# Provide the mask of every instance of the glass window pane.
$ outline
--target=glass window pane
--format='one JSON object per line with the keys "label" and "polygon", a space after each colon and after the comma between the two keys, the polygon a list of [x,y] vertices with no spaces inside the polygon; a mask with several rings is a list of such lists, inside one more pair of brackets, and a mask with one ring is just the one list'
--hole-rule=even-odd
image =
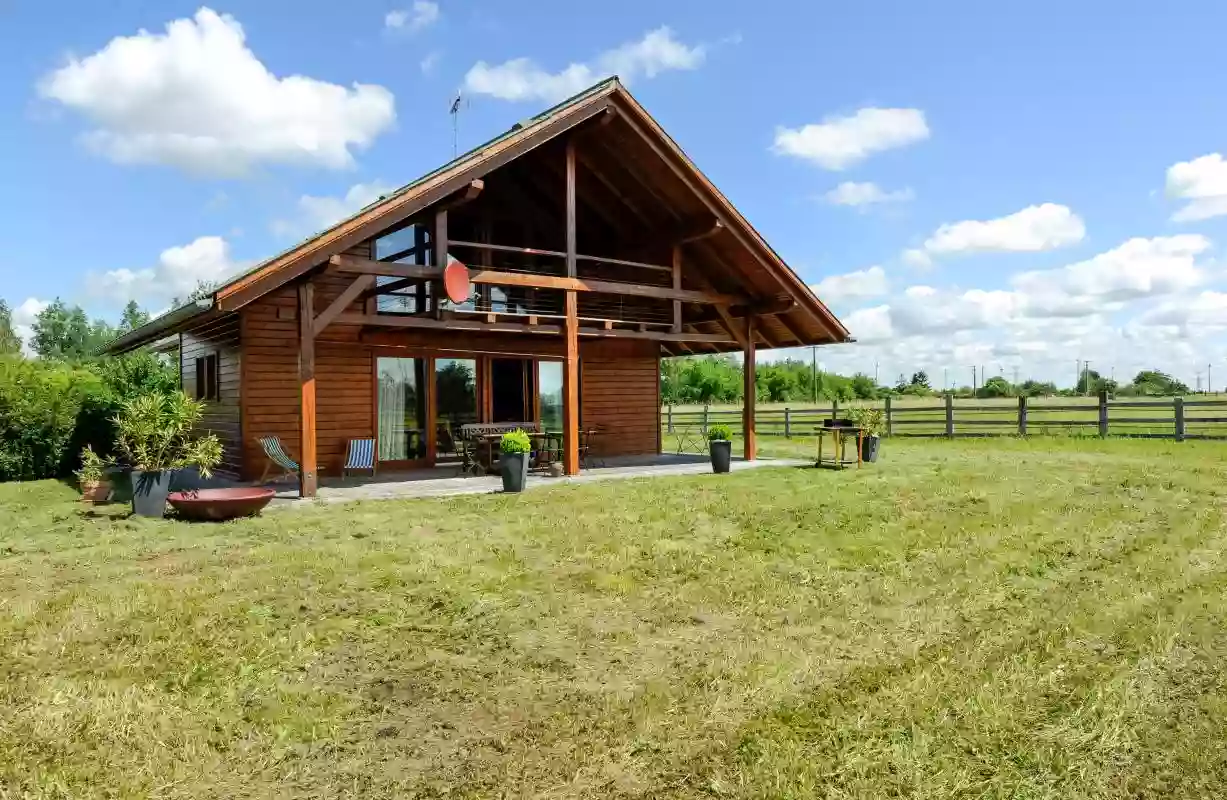
{"label": "glass window pane", "polygon": [[435,364],[436,400],[437,409],[436,418],[437,455],[441,460],[458,456],[457,438],[460,425],[478,422],[478,412],[476,382],[476,361],[472,359],[436,359]]}
{"label": "glass window pane", "polygon": [[540,361],[538,365],[538,373],[541,423],[544,431],[562,431],[563,421],[563,363],[556,361]]}
{"label": "glass window pane", "polygon": [[421,359],[379,357],[377,361],[378,387],[378,416],[377,425],[378,457],[380,461],[405,461],[425,458],[425,361]]}

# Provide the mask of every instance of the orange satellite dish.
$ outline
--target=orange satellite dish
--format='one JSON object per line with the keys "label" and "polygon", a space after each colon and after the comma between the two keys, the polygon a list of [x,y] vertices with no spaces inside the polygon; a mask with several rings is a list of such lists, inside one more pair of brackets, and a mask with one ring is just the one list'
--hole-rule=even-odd
{"label": "orange satellite dish", "polygon": [[469,271],[465,265],[454,259],[450,259],[443,272],[443,282],[446,295],[451,302],[458,304],[468,301],[470,297],[470,280]]}

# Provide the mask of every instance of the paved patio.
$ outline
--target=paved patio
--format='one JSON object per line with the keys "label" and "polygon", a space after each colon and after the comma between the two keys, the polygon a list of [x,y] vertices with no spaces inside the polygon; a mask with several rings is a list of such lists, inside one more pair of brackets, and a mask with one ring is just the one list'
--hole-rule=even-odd
{"label": "paved patio", "polygon": [[[326,478],[321,481],[316,500],[298,498],[297,486],[286,483],[276,485],[279,491],[272,507],[289,507],[316,502],[333,503],[372,499],[425,498],[502,492],[501,478],[497,475],[457,477],[457,466],[451,465],[407,472],[383,474],[374,477]],[[530,472],[525,491],[562,484],[651,477],[700,474],[710,472],[711,466],[708,456],[663,454],[644,457],[613,457],[606,459],[605,465],[584,470],[577,476],[555,478]],[[811,465],[811,461],[776,459],[762,459],[750,462],[735,459],[730,467],[734,471],[766,467]]]}

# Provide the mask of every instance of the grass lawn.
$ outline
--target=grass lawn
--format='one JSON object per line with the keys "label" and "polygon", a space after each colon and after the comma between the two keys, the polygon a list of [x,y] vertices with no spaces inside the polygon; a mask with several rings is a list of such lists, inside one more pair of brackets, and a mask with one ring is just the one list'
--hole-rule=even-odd
{"label": "grass lawn", "polygon": [[219,526],[124,519],[118,512],[82,513],[69,489],[53,483],[0,485],[0,797],[651,797],[800,798],[804,797],[1205,798],[1227,796],[1227,671],[1226,450],[1211,443],[1040,440],[887,442],[881,464],[858,472],[783,469],[550,488],[515,497],[489,496],[312,507]]}

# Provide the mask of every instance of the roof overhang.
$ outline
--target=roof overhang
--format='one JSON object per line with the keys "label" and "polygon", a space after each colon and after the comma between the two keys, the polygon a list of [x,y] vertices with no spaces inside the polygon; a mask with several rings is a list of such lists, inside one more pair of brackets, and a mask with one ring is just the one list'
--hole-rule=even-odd
{"label": "roof overhang", "polygon": [[204,298],[172,310],[110,342],[99,351],[102,355],[119,355],[139,348],[162,339],[168,335],[179,332],[200,317],[214,310],[214,302],[212,298]]}

